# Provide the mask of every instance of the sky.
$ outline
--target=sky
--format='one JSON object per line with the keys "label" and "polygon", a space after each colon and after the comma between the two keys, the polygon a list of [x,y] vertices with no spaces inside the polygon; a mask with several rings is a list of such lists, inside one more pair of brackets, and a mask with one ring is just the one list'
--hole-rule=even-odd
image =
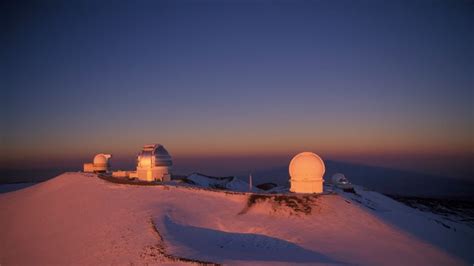
{"label": "sky", "polygon": [[186,158],[195,163],[201,158],[210,158],[214,161],[266,161],[283,162],[299,151],[313,151],[325,158],[473,179],[474,139],[474,1],[316,1],[265,1],[60,1],[43,1],[4,1],[2,10],[1,79],[1,167],[14,167],[27,164],[33,167],[51,167],[81,162],[99,152],[113,153],[118,158],[132,158],[146,143],[162,143],[175,158]]}

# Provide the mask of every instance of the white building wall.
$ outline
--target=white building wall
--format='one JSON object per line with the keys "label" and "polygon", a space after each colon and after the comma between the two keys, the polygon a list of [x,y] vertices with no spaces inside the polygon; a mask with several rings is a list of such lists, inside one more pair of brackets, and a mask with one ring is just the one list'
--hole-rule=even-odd
{"label": "white building wall", "polygon": [[170,167],[160,166],[154,166],[156,167],[148,168],[137,168],[137,171],[138,179],[145,181],[169,181],[171,176]]}
{"label": "white building wall", "polygon": [[85,163],[83,166],[83,171],[87,173],[91,173],[94,172],[94,165],[91,163]]}
{"label": "white building wall", "polygon": [[290,190],[291,192],[302,193],[322,193],[323,191],[323,181],[322,179],[320,180],[290,180],[290,184],[291,184]]}

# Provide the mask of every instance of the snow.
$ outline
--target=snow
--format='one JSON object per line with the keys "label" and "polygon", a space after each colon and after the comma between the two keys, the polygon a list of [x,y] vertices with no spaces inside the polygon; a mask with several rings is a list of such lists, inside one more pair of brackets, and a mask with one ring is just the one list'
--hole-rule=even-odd
{"label": "snow", "polygon": [[[208,188],[217,188],[240,192],[249,192],[249,184],[246,182],[239,179],[235,177],[213,177],[204,175],[197,173],[193,173],[187,177],[187,180],[191,181],[195,184],[201,187]],[[252,187],[252,191],[256,192],[261,190],[255,187]]]}
{"label": "snow", "polygon": [[[403,230],[428,241],[438,246],[442,246],[446,251],[461,256],[465,255],[472,261],[474,261],[474,255],[468,255],[474,253],[474,229],[465,224],[451,221],[432,213],[420,212],[420,211],[409,207],[379,193],[368,191],[359,186],[355,186],[355,190],[358,195],[350,193],[342,193],[345,197],[370,208],[375,216]],[[459,235],[465,235],[466,237],[460,238]]]}
{"label": "snow", "polygon": [[474,238],[472,229],[458,224],[449,224],[449,229],[435,221],[438,217],[409,208],[380,194],[355,187],[358,195],[340,192],[313,197],[292,196],[293,199],[305,199],[312,213],[305,214],[276,200],[289,198],[281,195],[262,197],[250,204],[249,194],[236,194],[176,186],[140,186],[110,183],[95,176],[78,173],[66,173],[48,181],[17,191],[0,194],[0,265],[80,264],[185,264],[187,259],[228,264],[273,265],[322,264],[399,265],[458,265],[469,264],[474,261]]}

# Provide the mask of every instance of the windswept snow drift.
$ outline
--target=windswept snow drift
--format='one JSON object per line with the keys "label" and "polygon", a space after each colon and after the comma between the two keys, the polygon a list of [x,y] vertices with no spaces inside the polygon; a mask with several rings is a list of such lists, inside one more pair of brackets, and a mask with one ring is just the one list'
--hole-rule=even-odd
{"label": "windswept snow drift", "polygon": [[446,265],[470,264],[474,259],[473,251],[474,239],[472,228],[457,224],[449,224],[449,229],[434,220],[436,216],[429,216],[376,193],[355,189],[360,194],[322,195],[308,201],[297,201],[308,205],[312,211],[305,213],[294,213],[287,208],[293,208],[272,199],[249,203],[249,196],[173,186],[138,186],[110,183],[94,176],[77,173],[66,173],[46,182],[20,190],[0,195],[0,265],[21,264],[102,264],[187,263],[183,258],[230,264],[333,264],[345,263],[371,265],[389,264]]}

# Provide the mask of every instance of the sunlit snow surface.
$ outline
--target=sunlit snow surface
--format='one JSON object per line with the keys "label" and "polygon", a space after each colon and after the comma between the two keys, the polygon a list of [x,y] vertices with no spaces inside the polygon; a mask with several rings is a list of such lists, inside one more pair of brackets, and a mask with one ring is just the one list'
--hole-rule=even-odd
{"label": "sunlit snow surface", "polygon": [[356,187],[357,194],[340,192],[311,198],[309,214],[296,211],[280,202],[269,200],[257,201],[249,207],[249,194],[235,194],[175,186],[139,186],[110,183],[93,175],[77,173],[66,173],[46,182],[16,191],[0,194],[0,265],[37,264],[187,264],[186,259],[228,264],[309,264],[412,265],[470,265],[474,260],[474,233],[472,228],[462,224],[445,221],[435,215],[418,211],[401,204],[380,194]]}

